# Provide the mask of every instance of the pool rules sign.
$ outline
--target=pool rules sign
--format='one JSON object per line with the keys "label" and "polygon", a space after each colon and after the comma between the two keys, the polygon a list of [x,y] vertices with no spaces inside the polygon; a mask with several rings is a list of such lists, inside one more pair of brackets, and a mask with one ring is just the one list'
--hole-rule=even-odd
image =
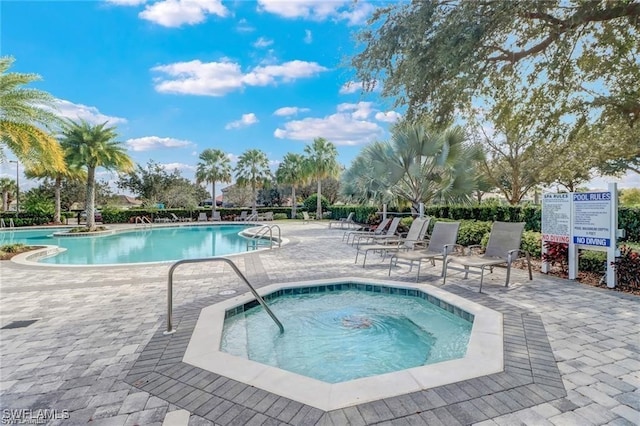
{"label": "pool rules sign", "polygon": [[[615,272],[611,266],[616,257],[617,217],[617,189],[616,184],[610,184],[607,192],[544,194],[542,208],[542,230],[543,252],[547,252],[543,243],[550,242],[569,243],[569,279],[576,279],[578,270],[578,248],[607,251],[607,285],[615,288]],[[542,272],[548,272],[549,264],[543,263]]]}

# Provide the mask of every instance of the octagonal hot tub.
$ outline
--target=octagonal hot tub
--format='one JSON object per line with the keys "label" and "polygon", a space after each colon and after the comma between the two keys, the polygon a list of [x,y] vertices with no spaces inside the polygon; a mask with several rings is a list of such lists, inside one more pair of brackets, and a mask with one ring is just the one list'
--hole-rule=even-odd
{"label": "octagonal hot tub", "polygon": [[190,364],[326,411],[442,385],[502,371],[503,365],[502,314],[437,288],[423,285],[403,284],[354,278],[271,285],[259,291],[285,326],[283,335],[249,293],[203,309],[198,320],[183,360]]}

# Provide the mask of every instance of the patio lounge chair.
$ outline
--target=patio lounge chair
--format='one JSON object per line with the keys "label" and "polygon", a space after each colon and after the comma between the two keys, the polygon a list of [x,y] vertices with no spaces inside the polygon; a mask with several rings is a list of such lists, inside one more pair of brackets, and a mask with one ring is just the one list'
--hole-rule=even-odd
{"label": "patio lounge chair", "polygon": [[422,244],[424,244],[424,237],[426,233],[430,219],[430,217],[415,218],[408,232],[406,238],[399,238],[383,240],[388,244],[374,244],[358,246],[356,256],[355,263],[357,263],[358,256],[361,250],[364,252],[363,268],[366,266],[366,258],[369,251],[381,251],[385,255],[388,251],[409,250],[415,250]]}
{"label": "patio lounge chair", "polygon": [[265,212],[264,215],[259,215],[258,218],[259,221],[273,221],[274,219],[274,214],[271,210],[270,212]]}
{"label": "patio lounge chair", "polygon": [[212,221],[221,221],[221,215],[219,211],[216,211],[212,213]]}
{"label": "patio lounge chair", "polygon": [[344,225],[352,226],[350,225],[355,225],[359,226],[353,219],[355,212],[350,212],[347,218],[340,218],[337,220],[331,220],[329,223],[328,227],[331,228],[333,223],[334,224],[339,224],[342,229],[346,226]]}
{"label": "patio lounge chair", "polygon": [[385,230],[387,226],[392,220],[388,218],[383,220],[376,226],[374,230],[361,231],[357,231],[349,230],[345,231],[342,238],[342,242],[346,239],[347,245],[352,236],[354,241],[356,236],[369,236],[382,235]]}
{"label": "patio lounge chair", "polygon": [[206,222],[208,220],[207,217],[206,213],[202,212],[200,212],[197,221],[200,222]]}
{"label": "patio lounge chair", "polygon": [[364,238],[364,243],[382,244],[385,241],[392,239],[396,239],[399,237],[396,233],[399,224],[402,219],[399,217],[394,217],[386,231],[378,235],[355,235],[352,241],[352,245],[357,243],[358,248],[362,243]]}
{"label": "patio lounge chair", "polygon": [[416,282],[419,280],[420,269],[422,260],[431,260],[432,265],[435,266],[435,259],[439,259],[443,260],[441,276],[444,275],[444,268],[447,257],[452,251],[456,245],[457,236],[460,222],[436,222],[432,231],[427,248],[425,250],[403,251],[401,250],[394,253],[391,258],[389,268],[389,277],[391,273],[391,268],[394,263],[394,257],[396,266],[398,259],[408,260],[412,269],[414,260],[418,262]]}
{"label": "patio lounge chair", "polygon": [[311,219],[308,213],[309,212],[304,211],[302,212],[303,218],[303,224],[308,223],[309,223]]}
{"label": "patio lounge chair", "polygon": [[528,264],[529,278],[532,281],[532,275],[530,258],[530,254],[526,251],[520,249],[520,245],[525,223],[494,222],[492,226],[488,243],[486,248],[484,254],[480,255],[471,254],[471,249],[475,246],[468,246],[469,251],[468,255],[462,256],[448,256],[444,263],[444,276],[443,285],[446,284],[448,265],[452,263],[464,266],[465,272],[465,279],[468,277],[469,267],[473,267],[480,268],[481,275],[479,292],[481,292],[483,282],[484,272],[487,267],[493,272],[493,266],[497,265],[506,264],[507,268],[505,287],[509,285],[511,266],[513,261],[518,259],[520,254],[524,254]]}
{"label": "patio lounge chair", "polygon": [[191,218],[183,217],[179,217],[174,213],[170,213],[171,218],[170,221],[173,222],[184,222],[191,221]]}
{"label": "patio lounge chair", "polygon": [[241,213],[239,217],[235,220],[242,221],[246,221],[248,216],[248,211],[241,211]]}

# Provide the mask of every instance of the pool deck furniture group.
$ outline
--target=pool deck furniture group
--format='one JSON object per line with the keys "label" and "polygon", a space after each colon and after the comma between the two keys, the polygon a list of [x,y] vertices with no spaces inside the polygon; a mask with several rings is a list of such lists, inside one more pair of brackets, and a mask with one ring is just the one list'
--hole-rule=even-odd
{"label": "pool deck furniture group", "polygon": [[[505,268],[497,268],[484,278],[483,293],[478,293],[477,277],[465,280],[463,271],[450,270],[444,287],[439,268],[422,268],[419,285],[435,286],[502,313],[504,326],[504,372],[369,402],[327,412],[214,373],[202,371],[182,361],[191,334],[203,307],[248,291],[225,264],[218,263],[185,265],[175,272],[174,293],[176,334],[164,336],[168,264],[103,267],[67,267],[33,266],[4,261],[0,264],[0,402],[4,413],[16,415],[15,424],[31,415],[58,415],[49,425],[161,425],[165,419],[196,425],[268,425],[273,424],[316,425],[462,425],[640,425],[640,300],[637,296],[592,287],[536,273],[530,282],[526,271],[513,269],[509,287],[505,287]],[[276,250],[255,251],[231,257],[257,288],[276,283],[355,276],[386,280],[396,283],[416,281],[407,264],[400,264],[388,278],[388,263],[371,264],[365,269],[353,264],[354,248],[340,241],[344,230],[327,230],[327,221],[277,221],[289,243]]]}

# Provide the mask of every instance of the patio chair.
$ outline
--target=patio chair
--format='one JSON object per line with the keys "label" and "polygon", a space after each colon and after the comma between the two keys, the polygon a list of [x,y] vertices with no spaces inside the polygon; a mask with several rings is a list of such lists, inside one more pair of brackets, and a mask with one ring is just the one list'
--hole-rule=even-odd
{"label": "patio chair", "polygon": [[426,217],[422,218],[415,218],[405,238],[399,238],[383,240],[388,244],[376,244],[357,246],[357,250],[355,262],[356,264],[360,251],[364,252],[363,268],[365,267],[367,255],[369,251],[381,251],[383,254],[383,259],[387,252],[391,251],[406,250],[415,250],[422,244],[424,244],[424,239],[430,219],[430,217]]}
{"label": "patio chair", "polygon": [[494,222],[492,226],[488,243],[484,253],[485,254],[477,255],[472,254],[472,249],[479,246],[469,246],[467,255],[459,256],[448,256],[444,263],[444,274],[443,285],[446,284],[448,265],[451,263],[462,265],[465,270],[465,279],[468,277],[469,267],[473,267],[480,268],[481,275],[479,292],[481,292],[485,268],[489,268],[492,273],[494,265],[506,264],[507,268],[505,287],[509,286],[510,275],[512,262],[518,259],[520,254],[524,254],[528,264],[529,279],[532,280],[532,275],[530,257],[529,252],[520,249],[520,245],[525,223]]}
{"label": "patio chair", "polygon": [[333,223],[334,224],[339,224],[342,229],[345,225],[349,225],[353,224],[358,225],[354,222],[353,218],[355,214],[355,212],[350,212],[347,218],[340,218],[337,220],[331,220],[329,223],[328,227],[331,228]]}
{"label": "patio chair", "polygon": [[208,220],[205,212],[200,212],[197,221],[200,222],[206,222]]}
{"label": "patio chair", "polygon": [[236,219],[239,221],[246,221],[248,216],[248,211],[241,211],[241,213],[239,217]]}
{"label": "patio chair", "polygon": [[309,212],[304,211],[302,212],[303,218],[303,224],[308,223],[312,220],[311,219],[308,213]]}
{"label": "patio chair", "polygon": [[273,213],[272,211],[268,212],[265,212],[264,215],[259,215],[258,218],[259,221],[272,221],[274,220]]}
{"label": "patio chair", "polygon": [[362,243],[363,238],[365,243],[381,244],[385,241],[391,239],[396,239],[399,237],[396,233],[399,224],[402,218],[399,217],[394,217],[386,231],[378,235],[355,235],[352,241],[352,245],[357,243],[358,248]]}
{"label": "patio chair", "polygon": [[351,236],[355,240],[355,236],[370,236],[381,235],[384,233],[387,226],[392,220],[388,218],[383,220],[376,226],[374,230],[359,231],[353,230],[348,230],[344,232],[342,239],[343,242],[346,236],[346,241],[348,245]]}
{"label": "patio chair", "polygon": [[212,213],[212,217],[211,220],[214,221],[221,221],[221,215],[219,211],[216,211]]}
{"label": "patio chair", "polygon": [[180,218],[172,212],[170,214],[171,218],[170,219],[171,222],[180,222],[184,221],[185,218]]}
{"label": "patio chair", "polygon": [[436,222],[432,231],[426,250],[403,251],[401,250],[392,254],[389,267],[389,277],[391,273],[391,269],[395,259],[396,266],[398,259],[406,260],[410,262],[410,270],[412,269],[414,261],[418,262],[416,282],[418,282],[422,260],[431,260],[432,265],[435,266],[435,258],[443,261],[441,276],[443,276],[445,264],[448,254],[452,252],[455,246],[459,246],[456,243],[460,222]]}

